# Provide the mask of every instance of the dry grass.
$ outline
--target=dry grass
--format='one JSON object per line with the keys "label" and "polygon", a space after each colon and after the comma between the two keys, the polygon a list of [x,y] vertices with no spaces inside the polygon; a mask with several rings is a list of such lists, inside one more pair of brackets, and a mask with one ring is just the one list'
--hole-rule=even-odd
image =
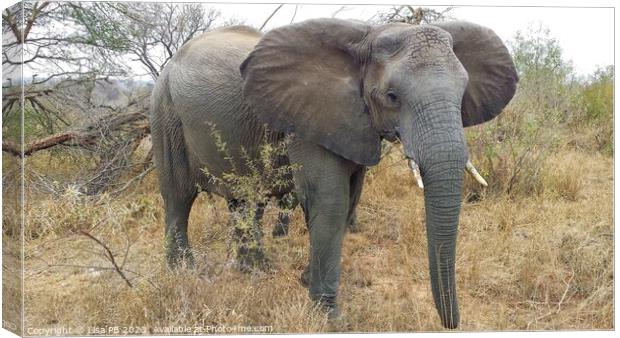
{"label": "dry grass", "polygon": [[[156,329],[174,325],[204,326],[215,325],[272,325],[274,332],[379,331],[429,331],[442,330],[432,301],[427,265],[423,199],[404,163],[389,158],[369,172],[358,213],[362,231],[346,236],[339,301],[344,315],[340,321],[331,324],[312,305],[298,279],[308,260],[308,238],[299,209],[293,214],[290,236],[279,239],[266,238],[266,247],[275,271],[270,273],[244,274],[234,269],[227,210],[222,200],[201,194],[191,213],[190,238],[197,257],[197,270],[172,273],[164,267],[163,231],[163,210],[154,172],[137,188],[117,198],[88,199],[69,190],[60,197],[31,193],[26,208],[25,328],[130,326],[147,328],[147,333],[156,334]],[[539,193],[510,196],[494,195],[463,204],[457,259],[457,278],[462,317],[460,330],[613,329],[613,187],[612,159],[597,153],[587,153],[567,147],[546,158],[541,172],[544,188]],[[78,230],[86,230],[108,245],[134,288],[129,287],[106,260],[102,248],[86,237],[78,234]],[[268,210],[264,219],[266,234],[276,218],[276,210]]]}
{"label": "dry grass", "polygon": [[22,248],[21,243],[18,239],[20,235],[20,208],[18,203],[20,194],[19,185],[19,163],[17,159],[9,157],[3,159],[3,171],[2,228],[3,232],[2,241],[2,296],[4,300],[2,304],[3,322],[3,328],[21,334],[22,321],[21,316],[22,310],[21,301],[23,293],[21,273],[22,269],[21,262]]}

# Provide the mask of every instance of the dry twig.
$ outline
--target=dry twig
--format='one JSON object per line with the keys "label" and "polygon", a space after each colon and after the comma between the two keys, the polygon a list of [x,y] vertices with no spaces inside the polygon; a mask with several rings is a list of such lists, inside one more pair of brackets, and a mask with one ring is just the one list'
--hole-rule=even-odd
{"label": "dry twig", "polygon": [[128,279],[123,272],[121,267],[117,264],[114,256],[108,246],[100,240],[84,230],[79,230],[79,233],[89,238],[95,242],[105,250],[106,257],[110,262],[113,265],[114,269],[130,288],[134,288],[132,284]]}

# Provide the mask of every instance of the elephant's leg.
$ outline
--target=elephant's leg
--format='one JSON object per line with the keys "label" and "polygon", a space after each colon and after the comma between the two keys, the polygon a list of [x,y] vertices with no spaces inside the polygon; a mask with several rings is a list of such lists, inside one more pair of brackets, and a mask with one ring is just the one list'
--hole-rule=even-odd
{"label": "elephant's leg", "polygon": [[[358,232],[362,229],[359,228],[359,223],[357,223],[357,214],[356,209],[361,195],[366,169],[367,168],[363,167],[358,171],[357,171],[351,176],[350,191],[350,206],[346,224],[348,230],[353,233]],[[300,277],[300,282],[304,287],[309,288],[310,284],[310,265],[308,265],[303,271]]]}
{"label": "elephant's leg", "polygon": [[234,229],[234,235],[237,246],[237,260],[238,266],[241,271],[249,272],[257,270],[265,270],[269,267],[269,263],[265,255],[262,240],[262,230],[260,225],[264,211],[264,205],[260,204],[250,209],[245,201],[232,199],[228,201],[228,207],[231,212]]}
{"label": "elephant's leg", "polygon": [[278,201],[278,204],[281,211],[279,212],[277,221],[272,231],[272,237],[280,237],[288,235],[290,219],[290,215],[299,203],[296,198],[292,197],[290,198],[283,198]]}
{"label": "elephant's leg", "polygon": [[166,255],[167,263],[170,268],[176,268],[183,264],[190,268],[194,266],[194,259],[190,247],[188,237],[188,220],[192,205],[197,194],[195,193],[189,193],[184,196],[180,196],[177,194],[164,194],[165,214],[165,233]]}
{"label": "elephant's leg", "polygon": [[[193,266],[193,257],[190,249],[187,231],[189,214],[197,194],[195,175],[191,169],[191,163],[184,139],[184,131],[180,120],[174,111],[170,96],[167,90],[162,90],[160,95],[154,95],[153,110],[151,118],[151,130],[153,157],[159,177],[160,191],[164,201],[165,215],[165,241],[167,265],[171,268],[175,268],[184,262],[189,267]],[[163,86],[167,88],[167,84],[160,83],[158,87]]]}
{"label": "elephant's leg", "polygon": [[157,127],[153,134],[153,144],[154,158],[159,175],[160,190],[164,201],[165,215],[165,235],[166,257],[168,266],[173,269],[178,267],[183,262],[188,267],[193,267],[194,261],[188,238],[188,218],[194,201],[198,193],[195,184],[190,168],[190,163],[182,138],[182,132],[179,126],[175,125],[163,134]]}
{"label": "elephant's leg", "polygon": [[295,173],[295,180],[298,198],[303,207],[307,222],[309,226],[310,242],[310,263],[306,278],[309,273],[309,293],[311,298],[319,303],[328,310],[331,316],[337,315],[336,297],[339,283],[342,242],[349,213],[350,201],[350,181],[352,173],[358,170],[359,166],[319,146],[302,142],[293,142],[289,148],[290,161],[301,165],[301,169]]}
{"label": "elephant's leg", "polygon": [[351,177],[350,184],[350,203],[349,214],[347,220],[347,228],[351,233],[355,233],[361,231],[360,226],[357,220],[357,206],[359,202],[361,195],[363,187],[366,170],[366,167],[361,167],[358,171],[354,172]]}

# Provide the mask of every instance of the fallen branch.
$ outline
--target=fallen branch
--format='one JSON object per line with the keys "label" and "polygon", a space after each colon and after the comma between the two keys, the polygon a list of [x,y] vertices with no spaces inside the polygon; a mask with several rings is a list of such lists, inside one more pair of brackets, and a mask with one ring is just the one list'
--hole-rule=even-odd
{"label": "fallen branch", "polygon": [[[93,135],[80,135],[79,133],[71,132],[65,132],[34,141],[24,146],[23,153],[24,156],[29,156],[35,152],[53,147],[73,140],[76,143],[82,145],[90,144],[90,141]],[[7,152],[15,156],[22,156],[22,151],[18,145],[8,140],[2,140],[2,151]]]}
{"label": "fallen branch", "polygon": [[[23,147],[23,156],[28,156],[38,151],[48,149],[60,145],[67,145],[85,147],[91,146],[95,144],[97,139],[102,137],[101,128],[107,132],[118,129],[126,125],[131,125],[133,131],[138,138],[150,132],[150,126],[147,122],[138,123],[146,119],[146,114],[142,111],[135,112],[120,114],[109,114],[99,119],[92,124],[73,131],[67,131],[30,142]],[[8,140],[2,140],[2,151],[18,157],[22,156],[22,150],[20,145]]]}

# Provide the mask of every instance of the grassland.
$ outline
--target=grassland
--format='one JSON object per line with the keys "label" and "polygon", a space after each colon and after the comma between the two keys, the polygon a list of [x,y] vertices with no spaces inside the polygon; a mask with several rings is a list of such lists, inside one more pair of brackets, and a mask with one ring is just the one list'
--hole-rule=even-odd
{"label": "grassland", "polygon": [[[433,331],[442,329],[432,301],[427,265],[423,196],[400,157],[392,154],[369,171],[358,212],[361,232],[346,234],[339,301],[344,318],[331,323],[313,306],[298,279],[308,260],[308,236],[300,210],[293,212],[290,236],[277,239],[266,236],[266,249],[274,270],[250,275],[235,270],[228,211],[222,199],[201,194],[190,217],[190,237],[197,260],[197,269],[171,273],[164,265],[163,230],[163,210],[155,173],[119,196],[86,197],[67,187],[58,195],[40,192],[34,184],[27,186],[25,242],[25,328],[73,327],[82,329],[115,326],[145,328],[150,335],[169,326],[268,325],[276,332],[360,331],[364,332]],[[467,178],[460,224],[457,261],[457,279],[462,317],[460,331],[526,330],[613,329],[613,158],[603,152],[591,151],[582,134],[551,132],[560,141],[538,158],[536,174],[516,180],[515,186],[521,188],[508,193],[503,188],[512,177],[505,171],[520,164],[507,159],[491,168],[472,142],[480,142],[485,126],[469,132],[472,157],[479,160],[492,186],[484,192]],[[28,159],[29,166],[62,176],[70,176],[73,164],[58,159],[54,153],[43,152]],[[80,233],[84,229],[108,247],[133,287],[129,286],[113,268],[104,248]],[[268,235],[278,213],[273,207],[266,212],[263,227]],[[5,235],[17,226],[17,220],[5,217]],[[13,160],[5,155],[5,166]]]}

